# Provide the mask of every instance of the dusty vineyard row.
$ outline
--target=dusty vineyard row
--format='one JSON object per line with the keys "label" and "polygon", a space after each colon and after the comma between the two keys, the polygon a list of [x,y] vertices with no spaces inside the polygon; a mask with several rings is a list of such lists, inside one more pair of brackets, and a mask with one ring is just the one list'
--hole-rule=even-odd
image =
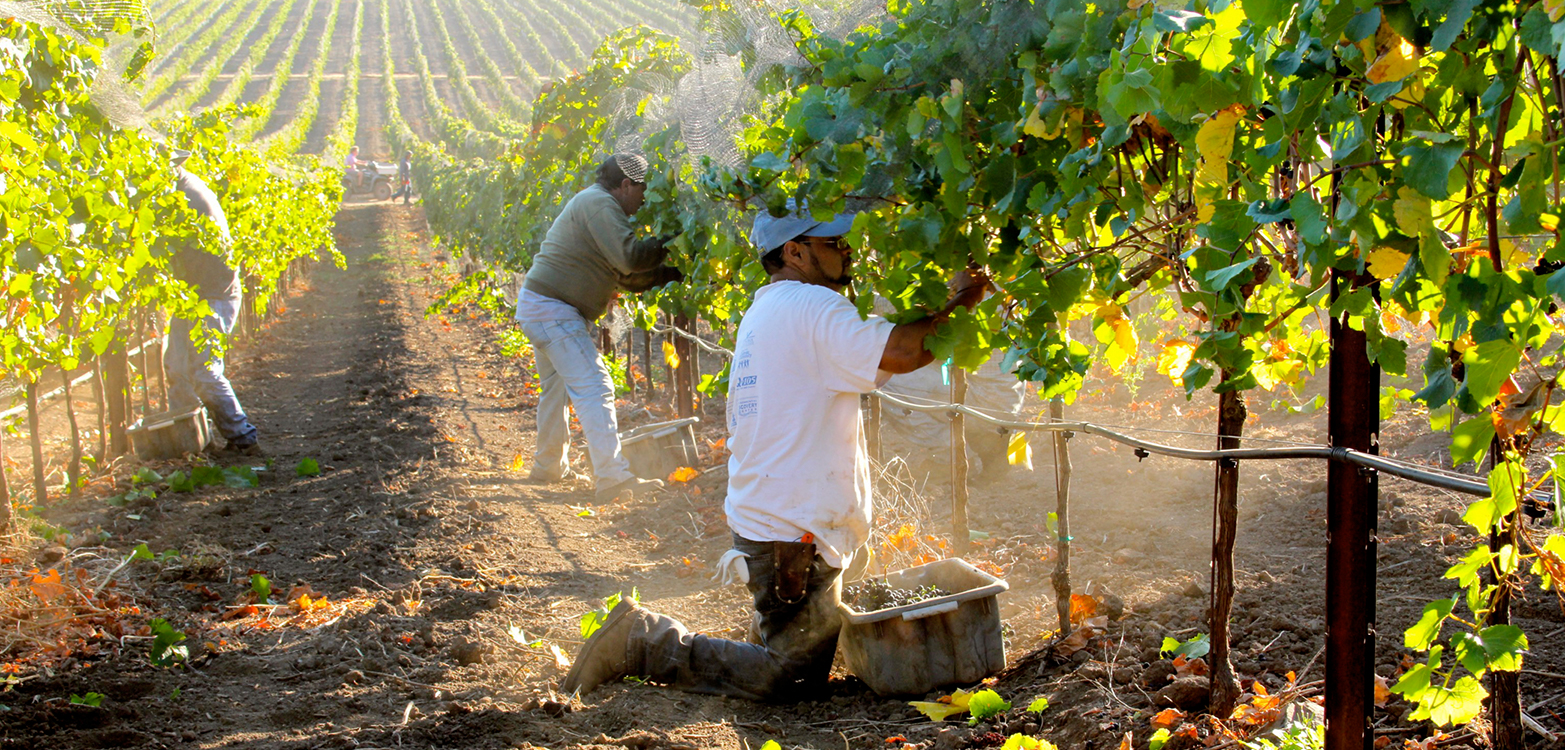
{"label": "dusty vineyard row", "polygon": [[[363,119],[385,127],[385,140],[400,148],[433,142],[460,154],[465,145],[497,148],[503,132],[514,133],[528,114],[527,99],[549,80],[539,70],[559,73],[585,60],[578,38],[591,44],[618,25],[643,21],[663,25],[683,20],[648,4],[589,3],[580,12],[561,3],[496,0],[416,6],[404,0],[228,0],[216,6],[191,0],[170,0],[148,9],[157,22],[160,56],[148,70],[140,99],[161,119],[229,105],[250,105],[253,113],[236,124],[230,136],[237,142],[254,143],[268,158],[283,159],[303,151],[311,131],[324,130],[320,155],[330,163],[338,162],[355,142],[380,139],[361,128],[360,83],[367,74],[384,76],[377,116]],[[43,482],[63,492],[77,484],[72,445],[95,438],[92,428],[68,436],[61,425],[38,428]],[[151,412],[161,402],[160,351],[154,346],[126,363],[121,386],[131,411]],[[325,106],[322,92],[340,23],[351,24],[338,108]],[[420,101],[407,110],[395,82],[398,64],[412,66]],[[363,45],[367,10],[378,7],[380,56],[370,56],[367,71]],[[159,330],[160,314],[147,309],[123,333],[133,344]],[[484,97],[468,80],[467,59],[476,60],[486,88]],[[440,43],[440,54],[426,55],[422,34],[432,28]],[[114,425],[99,424],[95,434],[102,440]],[[121,427],[136,417],[128,410],[119,416]],[[332,122],[319,122],[327,110],[338,113]],[[500,42],[486,45],[481,27]],[[32,395],[44,394],[48,384],[38,382]],[[550,49],[565,50],[561,60]]]}
{"label": "dusty vineyard row", "polygon": [[[599,40],[618,28],[641,23],[676,34],[688,30],[691,19],[685,11],[643,2],[588,1],[578,5],[557,0],[476,0],[472,2],[392,3],[380,13],[382,56],[369,55],[371,70],[365,70],[361,46],[363,13],[353,0],[230,0],[216,7],[193,0],[171,0],[152,7],[163,53],[148,72],[141,99],[159,118],[234,104],[257,106],[258,111],[236,129],[236,140],[259,140],[273,158],[306,152],[337,160],[353,142],[380,140],[359,128],[359,80],[365,76],[385,76],[378,118],[390,143],[432,142],[455,155],[490,153],[526,129],[532,99],[550,80],[583,66]],[[344,67],[342,86],[325,84],[340,16],[353,23],[351,57]],[[415,79],[417,103],[399,101],[397,70]],[[322,100],[338,97],[339,107]],[[334,121],[316,120],[337,113]],[[330,133],[324,140],[312,132]]]}

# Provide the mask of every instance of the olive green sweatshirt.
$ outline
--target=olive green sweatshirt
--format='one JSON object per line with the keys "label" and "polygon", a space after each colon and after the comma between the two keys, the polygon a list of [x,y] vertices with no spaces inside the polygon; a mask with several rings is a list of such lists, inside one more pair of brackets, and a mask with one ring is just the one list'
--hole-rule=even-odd
{"label": "olive green sweatshirt", "polygon": [[595,184],[573,196],[550,228],[523,284],[525,289],[573,305],[588,322],[596,321],[607,309],[616,290],[623,288],[639,292],[651,286],[649,272],[656,270],[668,253],[659,240],[634,240],[631,221],[615,198],[600,185]]}

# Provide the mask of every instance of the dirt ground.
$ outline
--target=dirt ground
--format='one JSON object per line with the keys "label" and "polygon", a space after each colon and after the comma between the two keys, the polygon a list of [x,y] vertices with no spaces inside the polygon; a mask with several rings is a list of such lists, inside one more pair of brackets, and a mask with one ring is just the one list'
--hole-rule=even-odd
{"label": "dirt ground", "polygon": [[[576,703],[554,692],[580,642],[579,619],[605,596],[636,589],[643,604],[711,634],[740,635],[749,613],[741,588],[712,584],[710,567],[727,547],[719,432],[704,429],[702,477],[647,499],[599,507],[587,483],[528,484],[535,395],[526,360],[502,354],[497,323],[478,310],[424,313],[450,279],[449,260],[429,247],[420,208],[350,202],[339,216],[337,237],[348,267],[316,264],[274,325],[231,353],[237,391],[261,430],[267,456],[242,462],[256,469],[259,485],[172,491],[165,480],[190,462],[154,464],[156,497],[131,496],[133,463],[78,502],[59,502],[38,512],[54,531],[25,551],[40,569],[100,582],[141,543],[160,557],[127,562],[97,599],[105,609],[82,614],[47,640],[7,639],[0,747],[35,748],[757,748],[770,739],[787,748],[996,747],[1010,732],[1032,732],[1066,748],[1145,747],[1174,667],[1157,653],[1164,636],[1186,639],[1205,631],[1213,481],[1209,465],[1136,456],[1090,437],[1073,438],[1072,580],[1124,616],[1069,656],[1048,648],[1055,619],[1047,514],[1054,509],[1053,467],[1035,444],[1035,471],[994,462],[974,483],[971,527],[985,533],[969,559],[1004,576],[1011,589],[1000,597],[1009,667],[991,684],[1014,708],[988,723],[930,722],[897,697],[881,697],[841,670],[820,699],[782,707],[697,695],[632,682],[610,685]],[[1291,670],[1303,695],[1320,694],[1325,530],[1324,466],[1296,463],[1246,464],[1242,488],[1234,657],[1248,692],[1284,690]],[[1441,575],[1472,541],[1455,518],[1464,498],[1387,478],[1380,485],[1379,672],[1393,679],[1404,655],[1400,636],[1426,602],[1455,590]],[[1149,382],[1133,395],[1123,385],[1083,393],[1068,416],[1127,428],[1209,432],[1215,409]],[[1533,637],[1522,702],[1547,729],[1560,732],[1565,617],[1553,595],[1533,590],[1517,606],[1517,621]],[[1321,442],[1324,412],[1288,415],[1256,405],[1252,439]],[[949,529],[946,485],[936,475],[895,491],[904,505],[929,507],[917,531],[936,535]],[[1442,436],[1425,434],[1415,415],[1398,415],[1384,430],[1386,452],[1422,460],[1440,452]],[[1391,748],[1432,735],[1395,699],[1376,713],[1377,732]],[[187,635],[188,662],[163,668],[150,663],[153,616]],[[1200,436],[1138,431],[1147,438],[1205,447]],[[268,579],[276,606],[255,606],[255,575]],[[631,423],[656,418],[634,401],[621,409]],[[1483,746],[1460,732],[1439,747]],[[1051,703],[1041,714],[1021,710],[1039,696]],[[100,706],[74,705],[71,697],[100,695]],[[318,476],[297,470],[307,458],[320,466]],[[46,632],[43,622],[27,622],[17,632]],[[921,450],[892,441],[889,453]]]}

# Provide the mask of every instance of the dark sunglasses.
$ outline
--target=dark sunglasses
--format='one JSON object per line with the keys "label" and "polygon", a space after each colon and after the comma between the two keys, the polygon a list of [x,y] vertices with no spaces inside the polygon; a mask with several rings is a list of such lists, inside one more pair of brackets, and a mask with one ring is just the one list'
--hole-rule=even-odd
{"label": "dark sunglasses", "polygon": [[836,237],[807,237],[806,240],[811,244],[815,244],[817,240],[824,242],[830,248],[842,252],[849,252],[853,249],[841,235]]}

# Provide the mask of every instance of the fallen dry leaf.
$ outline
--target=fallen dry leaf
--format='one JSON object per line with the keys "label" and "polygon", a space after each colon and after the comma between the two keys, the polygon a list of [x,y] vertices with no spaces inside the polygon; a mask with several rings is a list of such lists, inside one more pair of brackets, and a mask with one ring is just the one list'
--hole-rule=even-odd
{"label": "fallen dry leaf", "polygon": [[670,473],[669,480],[672,483],[687,483],[700,475],[701,472],[691,467],[681,467]]}
{"label": "fallen dry leaf", "polygon": [[1186,718],[1186,714],[1181,710],[1174,708],[1167,708],[1157,714],[1152,718],[1151,723],[1154,728],[1163,729],[1170,729],[1180,723]]}
{"label": "fallen dry leaf", "polygon": [[557,644],[550,644],[549,648],[554,657],[556,666],[562,670],[569,670],[571,666],[571,660]]}

